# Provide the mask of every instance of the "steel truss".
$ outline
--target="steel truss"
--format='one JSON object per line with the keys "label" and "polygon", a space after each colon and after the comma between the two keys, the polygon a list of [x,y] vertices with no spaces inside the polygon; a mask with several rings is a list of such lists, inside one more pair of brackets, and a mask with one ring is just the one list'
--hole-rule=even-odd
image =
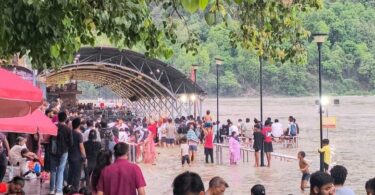
{"label": "steel truss", "polygon": [[[136,112],[138,116],[144,116],[153,118],[164,117],[176,117],[191,114],[191,102],[182,101],[179,97],[196,92],[197,100],[201,101],[204,96],[204,91],[184,75],[172,67],[160,61],[145,58],[143,55],[130,51],[119,51],[112,48],[83,48],[82,54],[80,53],[77,63],[65,65],[58,71],[44,72],[40,76],[46,78],[47,85],[57,84],[69,80],[81,80],[90,82],[95,84],[99,87],[107,87],[124,100],[129,108]],[[86,50],[90,51],[85,55]]]}

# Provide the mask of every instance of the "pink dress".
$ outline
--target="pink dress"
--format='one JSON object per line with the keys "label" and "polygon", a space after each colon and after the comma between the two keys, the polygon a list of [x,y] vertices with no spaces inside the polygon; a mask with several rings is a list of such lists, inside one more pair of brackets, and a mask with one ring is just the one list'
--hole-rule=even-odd
{"label": "pink dress", "polygon": [[230,159],[230,164],[235,164],[240,161],[241,156],[240,155],[240,145],[239,140],[238,142],[235,138],[231,137],[229,140]]}
{"label": "pink dress", "polygon": [[147,138],[144,142],[143,160],[144,163],[149,164],[153,164],[155,163],[157,152],[156,154],[155,144],[153,138],[153,134],[150,132]]}

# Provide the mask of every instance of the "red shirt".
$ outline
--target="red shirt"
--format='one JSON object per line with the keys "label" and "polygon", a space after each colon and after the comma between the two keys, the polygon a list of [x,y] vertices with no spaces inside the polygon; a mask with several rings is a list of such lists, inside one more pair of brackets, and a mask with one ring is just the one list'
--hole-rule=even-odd
{"label": "red shirt", "polygon": [[148,127],[148,129],[151,133],[152,132],[154,139],[157,135],[157,127],[156,123],[152,123],[154,124],[150,124]]}
{"label": "red shirt", "polygon": [[114,163],[106,167],[102,172],[97,186],[97,190],[104,192],[105,195],[137,195],[137,189],[146,186],[144,178],[140,168],[135,164],[130,163],[124,159],[117,159]]}
{"label": "red shirt", "polygon": [[272,142],[272,138],[271,134],[272,128],[269,126],[265,126],[262,130],[262,134],[263,134],[265,138],[264,141],[265,142],[269,143]]}
{"label": "red shirt", "polygon": [[213,131],[208,131],[210,132],[206,135],[204,147],[207,148],[211,148],[209,149],[213,148]]}

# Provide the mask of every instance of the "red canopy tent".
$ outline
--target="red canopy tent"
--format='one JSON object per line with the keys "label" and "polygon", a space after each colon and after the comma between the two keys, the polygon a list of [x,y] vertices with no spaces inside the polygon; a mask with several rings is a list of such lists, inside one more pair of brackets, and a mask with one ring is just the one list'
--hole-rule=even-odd
{"label": "red canopy tent", "polygon": [[20,78],[16,75],[4,69],[0,68],[0,118],[4,118],[19,117],[24,116],[32,112],[36,109],[41,105],[42,105],[43,99],[42,91],[36,87],[35,87],[30,83]]}
{"label": "red canopy tent", "polygon": [[34,134],[38,132],[41,134],[56,135],[57,135],[57,127],[51,120],[51,119],[44,115],[40,110],[37,110],[30,114],[23,117],[5,118],[0,118],[0,132],[8,132],[23,133]]}

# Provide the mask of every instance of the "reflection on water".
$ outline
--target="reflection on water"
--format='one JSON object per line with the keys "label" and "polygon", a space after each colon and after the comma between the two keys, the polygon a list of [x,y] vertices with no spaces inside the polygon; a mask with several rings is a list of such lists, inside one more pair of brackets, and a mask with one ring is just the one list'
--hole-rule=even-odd
{"label": "reflection on water", "polygon": [[[158,149],[159,154],[157,166],[141,164],[148,186],[146,190],[148,194],[172,194],[171,185],[174,177],[185,170],[189,170],[197,172],[201,175],[207,188],[209,179],[219,174],[229,183],[230,187],[227,194],[248,194],[252,185],[259,183],[266,185],[267,194],[303,194],[299,189],[301,174],[298,169],[298,165],[296,161],[287,162],[273,159],[272,168],[253,168],[253,157],[250,163],[241,163],[237,166],[221,165],[205,165],[204,161],[203,148],[200,148],[198,162],[190,168],[181,168],[178,149]],[[373,130],[374,126],[372,121],[375,117],[375,97],[338,97],[340,101],[340,106],[328,105],[329,116],[337,116],[338,129],[329,130],[328,137],[331,142],[334,163],[343,165],[347,168],[349,173],[346,184],[354,189],[357,194],[364,194],[364,184],[370,178],[375,176],[375,167],[373,154],[375,146]],[[296,155],[299,150],[304,150],[307,154],[307,158],[312,166],[311,170],[317,170],[319,165],[317,149],[319,145],[319,117],[314,96],[305,98],[264,98],[264,117],[278,118],[282,124],[287,125],[287,119],[289,115],[295,116],[301,128],[300,140],[298,149],[284,149],[276,147],[275,152],[292,155]],[[259,118],[259,99],[220,99],[221,122],[229,118],[236,122],[238,118]],[[205,101],[204,109],[210,109],[215,116],[216,99],[209,99]],[[324,138],[328,134],[325,129]],[[229,161],[229,157],[223,159]]]}

